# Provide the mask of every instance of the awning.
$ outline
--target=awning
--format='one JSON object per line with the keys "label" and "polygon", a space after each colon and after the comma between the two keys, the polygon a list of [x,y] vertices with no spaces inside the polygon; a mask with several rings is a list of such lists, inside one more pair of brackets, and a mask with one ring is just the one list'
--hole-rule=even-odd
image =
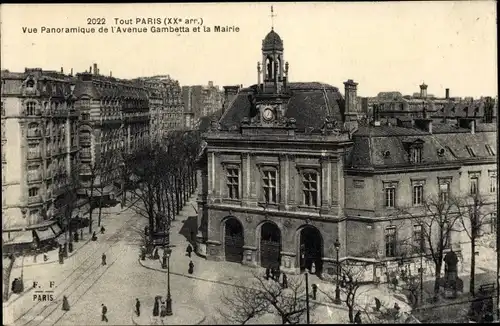
{"label": "awning", "polygon": [[[14,244],[18,244],[29,243],[33,242],[33,234],[31,230],[27,231],[22,231],[4,232],[7,233],[7,236],[2,236],[2,238],[5,242],[4,243],[5,245]],[[3,239],[6,238],[8,239]]]}
{"label": "awning", "polygon": [[48,228],[44,229],[39,229],[35,230],[36,233],[39,240],[42,241],[54,238],[55,236],[55,235],[51,228]]}
{"label": "awning", "polygon": [[54,232],[55,236],[57,236],[62,233],[62,231],[61,227],[57,224],[53,224],[51,227],[53,232]]}

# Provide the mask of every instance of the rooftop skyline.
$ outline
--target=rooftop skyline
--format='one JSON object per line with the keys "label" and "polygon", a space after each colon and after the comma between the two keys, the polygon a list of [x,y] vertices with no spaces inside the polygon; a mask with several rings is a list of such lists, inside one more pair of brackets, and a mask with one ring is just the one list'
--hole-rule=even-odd
{"label": "rooftop skyline", "polygon": [[[25,67],[38,67],[49,70],[83,72],[94,63],[98,64],[101,74],[127,79],[148,76],[168,74],[182,85],[206,85],[210,79],[220,86],[236,84],[251,85],[257,82],[257,62],[261,60],[262,40],[271,28],[271,3],[254,3],[217,4],[204,4],[30,5],[2,5],[0,12],[2,40],[1,68],[13,71],[24,71]],[[450,88],[450,96],[497,96],[496,7],[493,1],[461,2],[345,3],[279,3],[274,6],[274,29],[283,39],[285,60],[290,63],[290,82],[318,81],[336,86],[343,94],[343,82],[350,78],[358,82],[359,96],[375,96],[380,92],[396,90],[407,96],[419,91],[419,85],[423,82],[428,85],[428,93],[444,98],[445,88]],[[205,26],[239,26],[240,33],[198,33],[96,34],[88,35],[23,33],[22,27],[88,27],[86,17],[106,17],[108,28],[114,26],[114,18],[133,18],[138,17],[170,17],[203,18]]]}

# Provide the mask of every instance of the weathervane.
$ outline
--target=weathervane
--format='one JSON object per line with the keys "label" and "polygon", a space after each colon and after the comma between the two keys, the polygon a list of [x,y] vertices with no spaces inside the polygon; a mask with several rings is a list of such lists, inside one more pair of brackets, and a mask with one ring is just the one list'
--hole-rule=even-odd
{"label": "weathervane", "polygon": [[274,15],[273,6],[271,6],[271,15],[270,15],[272,23],[272,30],[274,30],[274,17],[278,16],[276,15]]}

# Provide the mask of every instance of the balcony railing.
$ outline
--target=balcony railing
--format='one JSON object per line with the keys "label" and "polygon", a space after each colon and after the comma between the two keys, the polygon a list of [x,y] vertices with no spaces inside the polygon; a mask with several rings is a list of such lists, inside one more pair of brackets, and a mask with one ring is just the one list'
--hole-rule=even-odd
{"label": "balcony railing", "polygon": [[42,136],[41,131],[39,130],[28,130],[27,134],[27,138],[41,138]]}
{"label": "balcony railing", "polygon": [[81,152],[80,153],[80,158],[90,158],[92,157],[91,152],[85,151]]}
{"label": "balcony railing", "polygon": [[39,175],[28,175],[27,180],[30,183],[40,182],[42,179],[41,175],[37,174]]}
{"label": "balcony railing", "polygon": [[27,157],[29,159],[40,159],[41,157],[41,152],[28,152]]}
{"label": "balcony railing", "polygon": [[91,142],[91,138],[90,137],[80,136],[80,142],[84,143],[88,143]]}
{"label": "balcony railing", "polygon": [[42,197],[39,195],[36,196],[28,197],[28,203],[30,204],[41,203],[42,201]]}

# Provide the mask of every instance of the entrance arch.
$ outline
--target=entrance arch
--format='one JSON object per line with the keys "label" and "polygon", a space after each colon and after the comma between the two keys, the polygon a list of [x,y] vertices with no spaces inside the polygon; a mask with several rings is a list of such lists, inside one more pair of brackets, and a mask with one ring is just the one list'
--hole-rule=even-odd
{"label": "entrance arch", "polygon": [[231,217],[226,220],[225,225],[225,236],[224,240],[225,250],[225,261],[236,262],[240,263],[243,261],[243,257],[244,249],[243,251],[244,241],[244,237],[242,224],[234,217]]}
{"label": "entrance arch", "polygon": [[265,222],[260,229],[260,263],[262,267],[277,268],[280,266],[281,258],[280,254],[281,250],[281,233],[278,227],[273,223],[269,222]]}
{"label": "entrance arch", "polygon": [[315,274],[320,275],[322,270],[323,260],[322,262],[323,254],[323,240],[320,231],[316,228],[312,226],[305,226],[300,230],[299,235],[299,264],[301,272],[305,270],[311,271],[312,265],[314,261],[315,269]]}

